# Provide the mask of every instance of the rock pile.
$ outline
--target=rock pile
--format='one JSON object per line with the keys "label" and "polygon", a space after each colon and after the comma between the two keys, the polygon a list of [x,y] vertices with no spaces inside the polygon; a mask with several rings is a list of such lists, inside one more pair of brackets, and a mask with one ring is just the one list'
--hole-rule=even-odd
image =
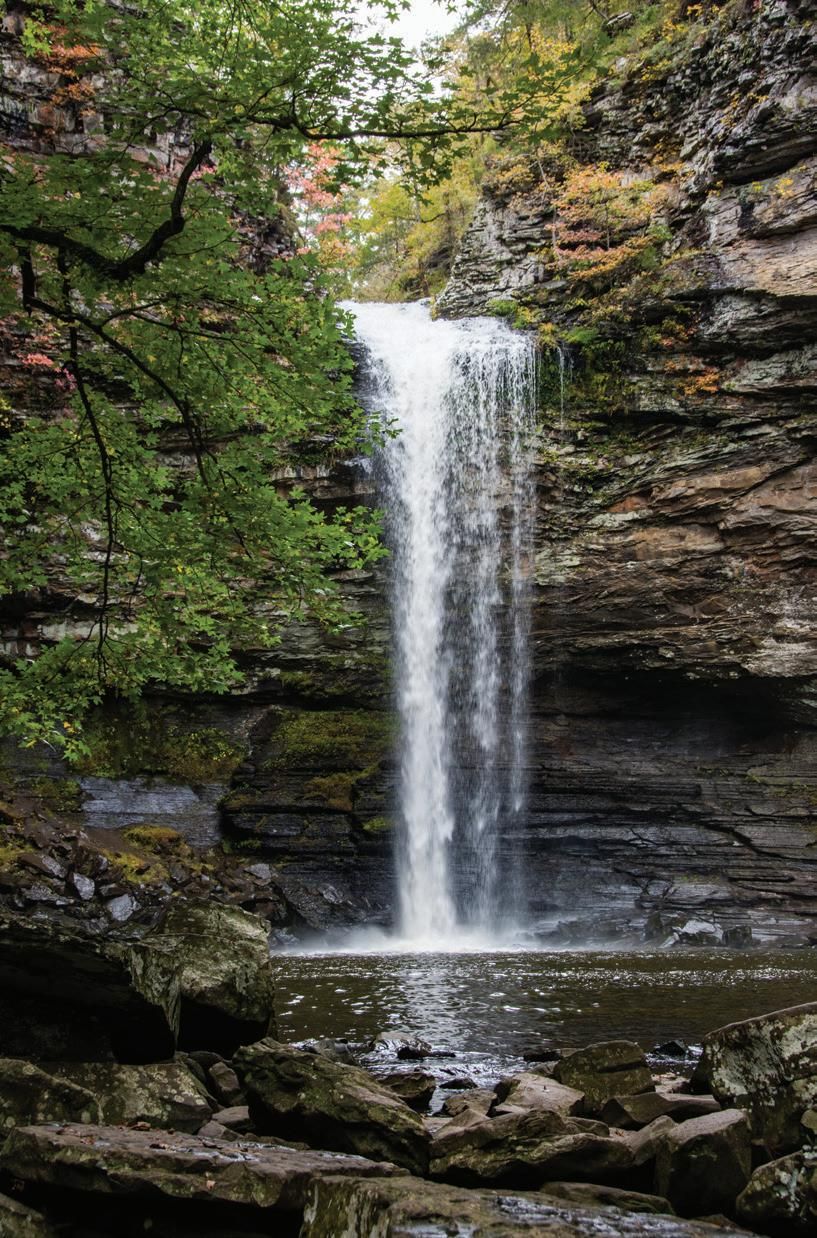
{"label": "rock pile", "polygon": [[413,1235],[468,1230],[469,1234],[682,1238],[729,1237],[751,1230],[784,1238],[811,1234],[817,1221],[817,1161],[812,1085],[817,1073],[817,1005],[783,1011],[712,1033],[692,1082],[656,1083],[639,1046],[622,1040],[574,1049],[490,1087],[448,1092],[437,1114],[425,1114],[436,1078],[411,1060],[397,1069],[407,1041],[380,1046],[379,1075],[349,1061],[349,1047],[316,1040],[301,1048],[274,1039],[271,969],[264,922],[238,909],[184,902],[139,941],[105,940],[63,927],[4,918],[0,926],[0,969],[7,1006],[0,1072],[0,1233],[11,1238],[106,1238],[111,1234],[220,1238],[273,1232],[319,1238],[342,1234]]}

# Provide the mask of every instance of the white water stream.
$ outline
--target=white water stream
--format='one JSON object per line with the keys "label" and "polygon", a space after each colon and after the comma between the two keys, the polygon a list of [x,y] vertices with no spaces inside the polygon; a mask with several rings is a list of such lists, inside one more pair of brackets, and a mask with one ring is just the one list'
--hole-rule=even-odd
{"label": "white water stream", "polygon": [[451,948],[469,937],[490,940],[518,914],[511,871],[499,852],[499,843],[525,808],[525,713],[528,673],[528,611],[525,566],[533,508],[529,462],[535,391],[535,352],[531,339],[496,320],[433,321],[426,304],[353,304],[358,339],[365,347],[372,410],[399,431],[380,452],[389,538],[394,552],[393,578],[398,707],[402,725],[399,806],[402,830],[398,860],[399,936],[408,942]]}

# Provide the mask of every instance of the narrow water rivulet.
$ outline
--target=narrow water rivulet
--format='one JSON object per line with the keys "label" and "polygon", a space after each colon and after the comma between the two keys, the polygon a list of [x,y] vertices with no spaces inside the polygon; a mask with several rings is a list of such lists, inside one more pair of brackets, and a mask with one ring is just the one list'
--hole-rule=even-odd
{"label": "narrow water rivulet", "polygon": [[515,875],[500,852],[500,840],[525,810],[524,719],[528,673],[528,616],[526,570],[532,508],[529,463],[535,392],[535,350],[531,339],[496,320],[434,321],[426,304],[369,304],[353,305],[358,340],[364,346],[368,399],[387,432],[378,460],[392,561],[397,703],[401,720],[399,810],[401,833],[397,860],[399,935],[409,943],[458,946],[465,938],[489,940],[520,917],[522,898]]}

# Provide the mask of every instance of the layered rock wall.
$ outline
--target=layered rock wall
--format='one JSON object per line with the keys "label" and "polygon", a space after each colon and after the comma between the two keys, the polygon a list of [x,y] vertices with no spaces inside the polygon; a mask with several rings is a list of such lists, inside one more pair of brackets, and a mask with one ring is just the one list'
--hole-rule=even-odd
{"label": "layered rock wall", "polygon": [[[814,709],[817,662],[817,341],[817,87],[811,5],[766,0],[754,7],[730,5],[663,51],[632,62],[590,99],[577,140],[581,162],[663,186],[665,206],[660,260],[623,294],[618,321],[605,321],[600,294],[585,285],[582,305],[563,263],[554,262],[553,236],[559,234],[558,190],[546,178],[516,194],[489,189],[479,206],[439,310],[447,314],[483,313],[506,297],[553,347],[562,342],[561,372],[545,346],[543,434],[537,468],[539,523],[532,571],[536,678],[531,741],[532,812],[526,844],[534,859],[541,911],[559,917],[570,907],[576,935],[601,911],[618,926],[646,917],[658,939],[691,918],[690,934],[716,939],[729,924],[751,924],[759,937],[812,932],[817,854]],[[607,346],[572,344],[594,308]]]}

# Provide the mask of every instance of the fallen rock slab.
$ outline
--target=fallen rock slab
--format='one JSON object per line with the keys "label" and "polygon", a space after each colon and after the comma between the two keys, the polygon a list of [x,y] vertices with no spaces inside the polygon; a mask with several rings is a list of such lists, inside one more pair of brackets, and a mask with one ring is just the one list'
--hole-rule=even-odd
{"label": "fallen rock slab", "polygon": [[799,1152],[773,1161],[755,1170],[745,1189],[737,1199],[736,1213],[740,1221],[774,1238],[812,1238],[817,1231],[817,1149]]}
{"label": "fallen rock slab", "polygon": [[379,1238],[430,1238],[439,1235],[466,1235],[470,1238],[513,1238],[523,1233],[530,1238],[628,1238],[746,1238],[746,1232],[735,1227],[719,1228],[666,1215],[625,1212],[618,1208],[595,1208],[534,1193],[469,1190],[411,1178],[357,1181],[353,1179],[327,1178],[314,1182],[304,1215],[301,1238],[336,1238],[340,1235],[375,1235]]}
{"label": "fallen rock slab", "polygon": [[702,1095],[671,1094],[657,1090],[632,1096],[616,1096],[606,1103],[600,1113],[601,1120],[612,1126],[622,1129],[638,1129],[647,1125],[660,1116],[667,1116],[678,1122],[721,1111],[721,1106],[712,1096]]}
{"label": "fallen rock slab", "polygon": [[572,1052],[557,1062],[553,1068],[553,1077],[559,1082],[584,1093],[586,1111],[592,1115],[597,1114],[608,1100],[615,1096],[637,1094],[654,1090],[654,1083],[643,1051],[637,1043],[628,1041],[611,1041],[592,1045]]}
{"label": "fallen rock slab", "polygon": [[546,1109],[567,1116],[580,1114],[583,1110],[585,1098],[583,1093],[548,1076],[532,1072],[525,1072],[519,1075],[501,1079],[495,1090],[496,1101],[492,1107],[492,1113],[498,1116],[516,1109]]}
{"label": "fallen rock slab", "polygon": [[229,1056],[240,1046],[260,1039],[274,1029],[273,1001],[274,990],[266,921],[240,908],[211,902],[181,902],[171,908],[150,938],[154,945],[168,952],[178,979],[181,1000],[180,1011],[179,1044],[181,1048],[192,1050],[207,1048]]}
{"label": "fallen rock slab", "polygon": [[747,1114],[741,1110],[726,1110],[681,1123],[668,1130],[657,1147],[655,1169],[655,1190],[661,1195],[666,1196],[682,1216],[697,1216],[718,1213],[733,1214],[735,1200],[747,1184],[751,1171],[751,1132]]}
{"label": "fallen rock slab", "polygon": [[257,1132],[303,1140],[310,1145],[394,1162],[413,1172],[424,1173],[428,1167],[428,1136],[419,1115],[361,1068],[340,1064],[268,1038],[238,1051],[233,1060],[247,1093],[250,1114]]}
{"label": "fallen rock slab", "polygon": [[398,1175],[396,1166],[333,1153],[242,1141],[231,1142],[178,1133],[136,1130],[119,1127],[51,1124],[14,1129],[0,1152],[0,1169],[27,1184],[149,1203],[168,1201],[229,1205],[259,1209],[259,1217],[270,1211],[301,1212],[317,1176],[353,1174],[358,1179],[371,1175]]}
{"label": "fallen rock slab", "polygon": [[749,1111],[754,1133],[765,1142],[770,1151],[777,1156],[800,1147],[805,1139],[801,1119],[805,1111],[817,1105],[817,1002],[770,1013],[721,1028],[705,1037],[702,1055],[693,1077],[693,1087],[710,1090],[719,1101]]}
{"label": "fallen rock slab", "polygon": [[527,1189],[539,1186],[550,1179],[574,1178],[595,1181],[609,1181],[633,1167],[632,1153],[624,1140],[581,1131],[569,1121],[549,1110],[532,1110],[479,1121],[452,1129],[444,1128],[431,1144],[431,1177],[462,1186],[507,1186]]}

